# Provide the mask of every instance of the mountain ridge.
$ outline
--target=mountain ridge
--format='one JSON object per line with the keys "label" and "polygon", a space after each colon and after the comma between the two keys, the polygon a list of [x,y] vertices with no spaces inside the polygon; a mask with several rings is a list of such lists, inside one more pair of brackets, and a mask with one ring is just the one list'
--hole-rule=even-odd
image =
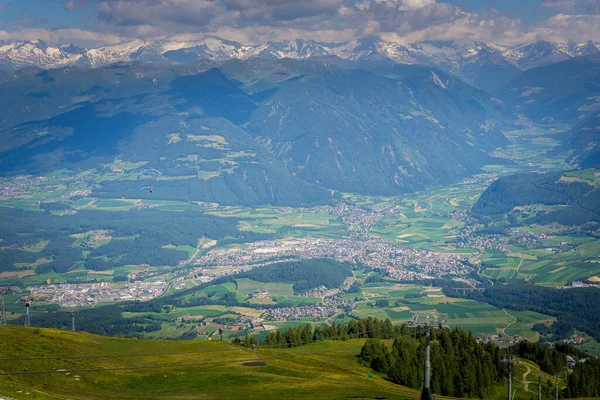
{"label": "mountain ridge", "polygon": [[0,116],[0,153],[4,154],[0,170],[7,174],[43,173],[62,168],[93,168],[101,172],[117,158],[135,163],[147,163],[178,179],[163,180],[162,186],[169,189],[146,193],[125,173],[117,180],[107,180],[95,192],[97,196],[182,198],[192,201],[208,201],[226,204],[261,204],[298,205],[332,201],[331,191],[346,191],[368,194],[404,193],[450,180],[455,181],[478,171],[481,166],[493,162],[492,150],[508,142],[502,133],[504,118],[502,108],[490,95],[434,68],[387,63],[382,71],[370,71],[346,61],[343,67],[315,60],[256,60],[232,60],[202,67],[129,64],[92,69],[65,68],[26,74],[13,81],[0,82],[0,105],[7,111]]}
{"label": "mountain ridge", "polygon": [[432,66],[465,79],[469,83],[484,89],[496,88],[497,84],[489,86],[482,77],[494,76],[500,82],[508,81],[522,71],[559,62],[583,55],[600,54],[600,43],[588,42],[563,44],[540,41],[513,46],[505,46],[477,41],[460,40],[446,41],[426,41],[404,44],[369,37],[346,42],[328,43],[299,39],[248,45],[212,36],[208,36],[200,40],[178,41],[164,39],[149,41],[137,39],[117,44],[90,48],[83,48],[68,44],[49,46],[41,41],[14,41],[0,42],[0,69],[13,70],[30,66],[46,69],[68,66],[99,67],[121,62],[193,63],[202,60],[222,61],[232,59],[248,60],[254,58],[274,59],[289,58],[302,60],[311,58],[336,57],[346,60],[389,60],[402,64],[422,64]]}

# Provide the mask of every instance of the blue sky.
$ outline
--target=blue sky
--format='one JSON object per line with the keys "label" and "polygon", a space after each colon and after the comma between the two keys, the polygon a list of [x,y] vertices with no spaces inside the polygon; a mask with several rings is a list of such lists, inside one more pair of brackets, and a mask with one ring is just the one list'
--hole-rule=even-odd
{"label": "blue sky", "polygon": [[0,6],[3,10],[0,14],[0,29],[17,30],[22,27],[31,27],[49,29],[54,29],[66,27],[79,28],[91,28],[95,25],[94,6],[92,3],[83,4],[83,7],[75,11],[68,11],[65,7],[65,3],[58,0],[0,0]]}
{"label": "blue sky", "polygon": [[283,38],[299,37],[330,41],[345,40],[367,35],[377,35],[391,40],[408,41],[431,39],[464,39],[513,43],[539,39],[558,41],[579,41],[600,38],[600,0],[282,0],[267,2],[260,0],[0,0],[0,40],[38,38],[52,42],[71,42],[84,45],[107,44],[138,38],[169,37],[191,38],[206,34],[216,34],[235,40],[250,42]]}
{"label": "blue sky", "polygon": [[456,6],[466,11],[471,11],[479,13],[486,12],[495,9],[499,12],[505,15],[531,22],[538,22],[546,19],[558,13],[556,10],[548,7],[543,7],[542,0],[447,0],[446,2]]}

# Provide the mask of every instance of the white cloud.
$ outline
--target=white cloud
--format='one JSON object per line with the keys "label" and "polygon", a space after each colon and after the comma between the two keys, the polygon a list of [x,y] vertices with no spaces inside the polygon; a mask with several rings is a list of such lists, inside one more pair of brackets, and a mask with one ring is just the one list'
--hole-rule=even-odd
{"label": "white cloud", "polygon": [[399,8],[403,10],[413,10],[425,7],[432,5],[437,1],[433,0],[402,0]]}
{"label": "white cloud", "polygon": [[[557,15],[536,25],[528,25],[517,18],[511,18],[494,11],[484,14],[468,13],[440,0],[209,0],[95,0],[98,23],[94,31],[71,29],[49,30],[23,29],[17,32],[4,32],[3,37],[32,39],[34,35],[50,43],[67,42],[94,44],[112,44],[119,40],[188,37],[198,39],[210,34],[245,43],[255,43],[300,38],[331,42],[344,41],[367,36],[376,36],[405,43],[423,40],[443,40],[462,39],[495,42],[508,45],[539,39],[563,42],[572,40],[581,41],[600,37],[598,16],[593,14],[575,15],[566,13]],[[544,0],[544,6],[575,8],[600,4],[600,0]],[[65,0],[65,7],[78,7],[86,0]]]}
{"label": "white cloud", "polygon": [[83,7],[84,7],[87,2],[87,0],[65,0],[64,2],[64,6],[66,10],[70,11],[74,11]]}
{"label": "white cloud", "polygon": [[569,42],[567,41],[583,42],[589,40],[597,41],[600,36],[600,15],[595,14],[585,15],[575,15],[559,14],[541,23],[532,29],[532,34],[535,34],[536,38],[542,39],[555,42]]}
{"label": "white cloud", "polygon": [[116,34],[76,29],[59,29],[55,30],[39,29],[23,29],[18,31],[6,31],[0,30],[0,40],[29,40],[27,41],[41,40],[51,45],[70,43],[83,47],[94,47],[109,44],[114,44],[122,42],[125,39],[121,36]]}
{"label": "white cloud", "polygon": [[572,13],[580,9],[587,14],[596,13],[600,13],[600,0],[543,0],[542,4],[546,7],[556,9],[562,12]]}

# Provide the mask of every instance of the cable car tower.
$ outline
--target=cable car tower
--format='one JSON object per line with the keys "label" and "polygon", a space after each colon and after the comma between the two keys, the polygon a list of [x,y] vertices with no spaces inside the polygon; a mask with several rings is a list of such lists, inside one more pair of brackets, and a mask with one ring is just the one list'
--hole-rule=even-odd
{"label": "cable car tower", "polygon": [[26,327],[30,327],[30,305],[31,307],[30,300],[26,298],[25,303],[26,312],[24,326]]}
{"label": "cable car tower", "polygon": [[448,319],[448,315],[434,312],[413,312],[413,316],[412,320],[407,322],[407,325],[414,327],[426,327],[426,342],[425,361],[424,384],[420,399],[422,400],[433,400],[434,398],[431,392],[431,370],[430,351],[431,327],[436,328],[449,329]]}
{"label": "cable car tower", "polygon": [[71,313],[72,318],[72,322],[71,329],[72,331],[76,331],[75,322],[75,315],[77,312],[77,310],[73,310]]}

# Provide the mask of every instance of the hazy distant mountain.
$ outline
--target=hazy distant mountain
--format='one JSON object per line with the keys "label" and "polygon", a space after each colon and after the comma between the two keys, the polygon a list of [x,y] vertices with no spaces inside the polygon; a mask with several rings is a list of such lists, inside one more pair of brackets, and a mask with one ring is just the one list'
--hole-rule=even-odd
{"label": "hazy distant mountain", "polygon": [[[47,71],[19,70],[17,76],[0,83],[0,169],[5,173],[43,173],[61,168],[86,169],[109,172],[117,160],[148,163],[174,178],[160,183],[169,189],[157,191],[152,197],[213,201],[228,204],[261,204],[296,205],[329,202],[333,196],[331,189],[372,194],[394,194],[422,188],[427,185],[451,182],[478,171],[482,165],[495,161],[488,154],[496,147],[507,142],[501,131],[503,125],[502,106],[484,92],[440,71],[427,67],[394,64],[388,61],[385,74],[364,70],[364,62],[344,61],[344,67],[325,62],[253,59],[245,61],[233,60],[218,64],[190,65],[125,64],[92,69],[66,68]],[[126,171],[118,171],[120,178],[103,181],[96,195],[139,198],[147,195]]]}
{"label": "hazy distant mountain", "polygon": [[[248,124],[248,130],[296,176],[337,190],[373,194],[392,194],[419,188],[425,185],[453,181],[474,171],[491,159],[487,153],[507,141],[499,131],[502,123],[500,107],[490,96],[443,72],[426,67],[397,65],[389,76],[384,77],[360,68],[343,70],[316,64],[312,70],[294,71],[294,64],[284,62],[269,86],[264,81],[273,77],[269,75],[254,80],[247,88],[253,91],[256,84],[261,89],[256,96],[262,99]],[[236,73],[240,76],[240,67],[253,68],[251,62],[236,65]],[[288,75],[287,80],[280,76],[283,71]],[[225,69],[234,67],[229,63]]]}
{"label": "hazy distant mountain", "polygon": [[600,55],[592,55],[574,58],[558,63],[525,71],[509,82],[500,96],[516,113],[521,114],[536,123],[541,123],[575,125],[593,113],[600,110]]}
{"label": "hazy distant mountain", "polygon": [[600,54],[599,45],[592,42],[576,44],[555,44],[542,41],[511,47],[500,46],[495,44],[470,41],[428,41],[404,45],[375,38],[367,38],[341,43],[323,43],[301,39],[252,45],[245,45],[215,37],[208,37],[197,41],[180,42],[167,40],[147,41],[139,40],[91,49],[83,49],[72,45],[48,46],[41,41],[29,42],[10,42],[0,43],[0,69],[16,69],[28,66],[33,66],[46,69],[72,65],[92,67],[104,66],[119,62],[142,61],[160,63],[192,63],[201,60],[222,61],[232,59],[250,59],[254,58],[275,59],[287,58],[303,59],[335,56],[347,60],[391,60],[397,63],[430,65],[457,76],[477,87],[490,91],[496,90],[523,70],[548,65],[583,55]]}
{"label": "hazy distant mountain", "polygon": [[600,113],[595,113],[576,126],[569,132],[561,149],[567,151],[569,155],[568,161],[575,166],[586,168],[587,167],[600,167]]}

